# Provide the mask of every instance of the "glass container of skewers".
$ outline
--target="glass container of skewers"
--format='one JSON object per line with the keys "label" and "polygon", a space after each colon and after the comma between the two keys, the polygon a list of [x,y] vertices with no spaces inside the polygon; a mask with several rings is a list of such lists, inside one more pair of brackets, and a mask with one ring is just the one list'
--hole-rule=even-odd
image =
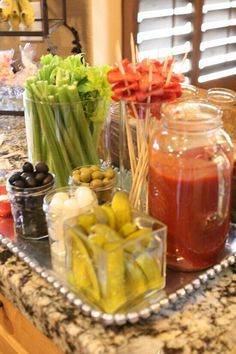
{"label": "glass container of skewers", "polygon": [[127,58],[118,62],[115,67],[108,72],[108,80],[112,85],[113,95],[113,99],[119,102],[120,107],[119,160],[121,175],[121,188],[127,189],[127,173],[126,168],[130,169],[131,180],[129,194],[133,207],[142,211],[147,211],[148,199],[147,187],[148,163],[148,145],[154,131],[158,128],[160,117],[160,108],[162,103],[175,100],[183,95],[181,85],[184,81],[183,75],[174,73],[174,59],[167,58],[164,62],[154,59],[145,59],[140,62],[133,60],[131,63]]}

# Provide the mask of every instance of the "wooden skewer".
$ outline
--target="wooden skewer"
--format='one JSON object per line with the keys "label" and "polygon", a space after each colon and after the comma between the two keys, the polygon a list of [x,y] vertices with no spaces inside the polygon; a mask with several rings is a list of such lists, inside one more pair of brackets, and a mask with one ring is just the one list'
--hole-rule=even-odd
{"label": "wooden skewer", "polygon": [[169,59],[169,57],[168,55],[165,59],[163,66],[163,72],[166,72],[167,67]]}
{"label": "wooden skewer", "polygon": [[139,62],[139,52],[138,47],[139,46],[135,45],[135,50],[136,58],[136,62]]}
{"label": "wooden skewer", "polygon": [[173,65],[172,63],[168,73],[167,78],[165,85],[166,86],[168,86],[170,82],[173,70]]}
{"label": "wooden skewer", "polygon": [[130,200],[133,201],[136,193],[137,184],[139,176],[143,162],[143,159],[145,150],[145,146],[143,144],[142,149],[142,150],[138,160],[137,166],[135,172],[135,174],[132,180],[132,185],[130,193]]}
{"label": "wooden skewer", "polygon": [[[145,114],[144,127],[144,135],[142,140],[142,144],[141,151],[139,155],[139,162],[137,168],[134,179],[133,178],[133,183],[130,195],[131,200],[133,203],[136,208],[137,204],[140,198],[141,192],[141,187],[143,183],[146,179],[147,175],[148,157],[148,152],[147,154],[148,147],[148,143],[150,123],[150,107],[149,107],[151,99],[151,95],[149,95],[147,99],[147,106]],[[149,84],[149,92],[151,91],[152,75],[152,66],[150,62],[149,65],[149,78],[148,76]]]}
{"label": "wooden skewer", "polygon": [[128,120],[126,118],[125,123],[127,135],[128,150],[129,152],[130,162],[131,172],[132,176],[134,176],[137,165],[136,167],[136,159],[135,154],[133,141],[132,139],[132,135]]}
{"label": "wooden skewer", "polygon": [[[128,150],[129,154],[131,169],[132,177],[134,176],[136,168],[136,161],[135,154],[134,143],[132,137],[131,129],[127,119],[125,119],[125,123],[127,135]],[[121,51],[119,41],[117,41],[116,46],[116,50],[117,64],[120,71],[123,75],[125,75],[125,71],[123,67],[122,62]],[[135,116],[136,116],[136,119],[138,119],[138,115],[135,107],[133,103],[131,103],[132,108]],[[128,82],[125,80],[124,79],[125,86],[128,86]],[[128,89],[128,93],[130,94],[130,92]]]}
{"label": "wooden skewer", "polygon": [[179,74],[182,73],[182,70],[185,62],[189,53],[187,51],[184,55],[180,65],[179,72]]}
{"label": "wooden skewer", "polygon": [[134,207],[137,208],[138,208],[141,194],[142,190],[144,184],[146,184],[146,180],[148,171],[148,158],[146,158],[142,167],[142,170],[140,174],[140,179],[137,184],[138,186],[137,192],[136,195],[136,199],[134,201]]}
{"label": "wooden skewer", "polygon": [[[135,47],[133,33],[131,33],[130,36],[130,42],[131,52],[133,67],[135,73],[136,71],[136,64],[137,60],[136,53],[137,47]],[[136,138],[138,153],[138,157],[140,153],[140,135],[141,137],[140,130],[140,124],[139,117],[137,113],[136,111]],[[134,115],[135,117],[135,113],[134,111]]]}
{"label": "wooden skewer", "polygon": [[130,39],[131,53],[132,61],[134,72],[136,72],[136,60],[135,47],[133,33],[130,34]]}
{"label": "wooden skewer", "polygon": [[143,182],[146,181],[147,174],[148,158],[148,154],[146,149],[144,156],[143,154],[143,157],[141,167],[139,171],[138,177],[135,186],[135,191],[132,198],[134,206],[137,207],[138,203],[140,199],[140,194],[141,196]]}

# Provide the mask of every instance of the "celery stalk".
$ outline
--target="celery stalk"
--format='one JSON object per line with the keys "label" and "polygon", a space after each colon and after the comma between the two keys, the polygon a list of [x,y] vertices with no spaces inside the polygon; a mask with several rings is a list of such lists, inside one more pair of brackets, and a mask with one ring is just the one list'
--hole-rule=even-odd
{"label": "celery stalk", "polygon": [[72,169],[80,165],[89,164],[94,164],[99,162],[98,154],[97,150],[100,139],[102,127],[105,120],[105,110],[100,107],[100,99],[109,100],[111,96],[111,88],[107,81],[106,77],[107,67],[100,68],[96,67],[90,67],[86,62],[83,55],[74,55],[64,59],[58,56],[47,55],[42,57],[42,67],[36,76],[28,79],[26,85],[26,93],[28,100],[25,107],[28,114],[28,141],[33,141],[33,144],[28,144],[33,156],[34,162],[37,160],[42,160],[48,163],[51,170],[55,173],[57,180],[57,184],[61,186],[68,183],[68,177]]}

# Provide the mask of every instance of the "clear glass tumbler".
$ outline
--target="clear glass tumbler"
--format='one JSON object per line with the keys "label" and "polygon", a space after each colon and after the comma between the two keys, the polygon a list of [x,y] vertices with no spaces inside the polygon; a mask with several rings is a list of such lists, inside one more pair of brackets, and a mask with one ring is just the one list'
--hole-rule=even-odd
{"label": "clear glass tumbler", "polygon": [[[120,133],[119,144],[120,160],[121,182],[121,188],[129,191],[130,195],[130,201],[133,207],[142,211],[147,211],[147,183],[148,161],[148,144],[152,134],[152,132],[156,130],[159,124],[160,116],[160,109],[161,103],[157,102],[151,103],[129,102],[121,101]],[[130,170],[131,182],[127,181],[127,169]]]}
{"label": "clear glass tumbler", "polygon": [[102,139],[108,138],[107,132],[109,129],[105,122],[108,115],[110,102],[104,99],[93,99],[85,101],[70,102],[64,103],[50,103],[50,99],[46,102],[36,101],[24,95],[24,100],[26,133],[27,139],[28,155],[31,162],[43,161],[46,162],[50,169],[57,177],[57,187],[62,187],[67,185],[70,173],[76,166],[91,164],[98,164],[100,158],[105,159],[109,157],[106,152],[108,144],[105,140],[104,144]]}

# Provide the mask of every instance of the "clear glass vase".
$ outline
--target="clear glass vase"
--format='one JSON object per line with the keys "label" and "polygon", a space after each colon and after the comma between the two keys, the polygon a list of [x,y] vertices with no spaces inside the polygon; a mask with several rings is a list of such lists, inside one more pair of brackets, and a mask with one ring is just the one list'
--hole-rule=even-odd
{"label": "clear glass vase", "polygon": [[58,187],[67,185],[69,176],[71,172],[75,167],[85,165],[99,163],[100,157],[104,159],[107,157],[107,142],[101,143],[104,138],[104,133],[108,139],[107,127],[103,130],[109,110],[109,101],[102,99],[92,99],[88,101],[82,101],[63,103],[50,103],[50,97],[47,103],[30,99],[24,96],[26,134],[27,138],[28,155],[31,162],[43,161],[46,162],[50,170],[56,175],[56,184]]}
{"label": "clear glass vase", "polygon": [[[141,211],[147,211],[147,183],[148,161],[148,144],[152,134],[158,127],[160,116],[160,102],[154,103],[127,102],[122,101],[120,105],[120,123],[119,146],[119,155],[121,178],[120,184],[122,189],[124,189],[128,191],[130,195],[130,201],[133,207]],[[127,171],[131,171],[129,173],[129,178],[127,178]]]}

